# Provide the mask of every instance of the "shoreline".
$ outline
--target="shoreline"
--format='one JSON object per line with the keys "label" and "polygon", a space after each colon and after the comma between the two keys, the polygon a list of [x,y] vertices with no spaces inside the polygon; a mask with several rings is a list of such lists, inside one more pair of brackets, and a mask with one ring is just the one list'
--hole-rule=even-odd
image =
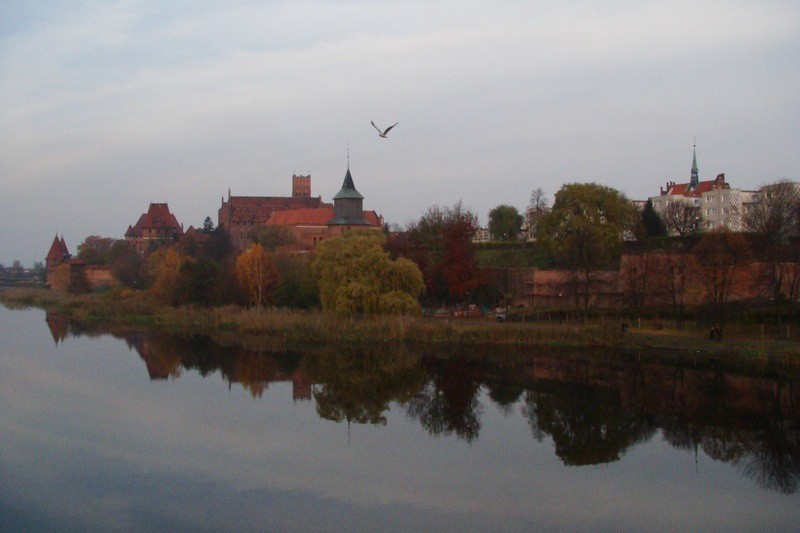
{"label": "shoreline", "polygon": [[512,322],[497,323],[489,318],[431,318],[400,316],[365,318],[336,318],[317,311],[271,309],[258,311],[234,306],[205,308],[195,307],[174,308],[157,305],[142,294],[134,294],[113,299],[103,294],[75,296],[43,289],[0,289],[0,302],[9,309],[32,307],[65,316],[79,325],[105,327],[144,327],[189,334],[196,333],[237,337],[268,336],[292,344],[304,343],[321,344],[332,342],[373,344],[396,342],[432,346],[470,346],[536,348],[584,348],[635,351],[655,351],[684,357],[732,357],[736,359],[778,360],[786,364],[800,365],[800,341],[755,338],[731,335],[722,340],[711,340],[693,330],[630,328],[622,335],[616,320],[592,321],[587,324],[560,324],[537,322],[516,323]]}

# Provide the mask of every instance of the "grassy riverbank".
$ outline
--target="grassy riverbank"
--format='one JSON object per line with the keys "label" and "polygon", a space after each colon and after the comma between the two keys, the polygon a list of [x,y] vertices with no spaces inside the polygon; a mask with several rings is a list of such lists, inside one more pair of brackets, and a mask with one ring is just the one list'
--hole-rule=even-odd
{"label": "grassy riverbank", "polygon": [[594,321],[587,324],[575,323],[499,323],[486,319],[421,318],[411,317],[381,317],[366,319],[343,319],[315,311],[279,310],[258,311],[234,306],[212,308],[160,306],[142,293],[116,293],[75,296],[41,289],[5,289],[0,292],[0,301],[10,308],[35,307],[65,316],[75,323],[89,325],[139,325],[181,331],[244,336],[256,335],[276,337],[289,343],[368,342],[403,342],[423,344],[471,345],[628,348],[667,350],[685,353],[717,355],[732,354],[757,358],[778,357],[782,360],[800,359],[800,343],[755,338],[732,334],[721,341],[713,341],[693,329],[682,330],[633,328],[621,336],[618,322],[613,320]]}

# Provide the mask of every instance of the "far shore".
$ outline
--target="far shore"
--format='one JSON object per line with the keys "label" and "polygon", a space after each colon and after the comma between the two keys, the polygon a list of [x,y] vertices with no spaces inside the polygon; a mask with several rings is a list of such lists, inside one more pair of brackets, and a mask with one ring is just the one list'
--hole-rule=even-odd
{"label": "far shore", "polygon": [[770,360],[791,365],[800,364],[800,329],[795,340],[781,340],[756,337],[735,327],[727,328],[723,339],[711,339],[695,328],[676,329],[660,324],[656,327],[644,324],[621,331],[619,320],[591,320],[587,323],[515,322],[498,323],[489,318],[429,318],[402,316],[359,318],[339,318],[317,311],[277,309],[255,310],[236,306],[214,307],[173,307],[157,305],[142,294],[130,294],[122,298],[99,294],[74,296],[66,293],[34,288],[0,289],[0,302],[12,309],[34,307],[62,315],[79,324],[93,325],[150,327],[185,332],[247,336],[268,335],[294,344],[338,342],[402,342],[434,346],[441,345],[589,348],[654,352],[681,356],[721,358],[725,356],[753,360]]}

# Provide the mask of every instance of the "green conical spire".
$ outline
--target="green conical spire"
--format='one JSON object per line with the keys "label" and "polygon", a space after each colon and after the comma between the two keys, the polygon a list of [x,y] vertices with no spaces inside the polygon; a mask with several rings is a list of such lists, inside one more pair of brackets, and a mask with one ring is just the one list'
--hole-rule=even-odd
{"label": "green conical spire", "polygon": [[697,166],[696,151],[696,144],[693,147],[693,159],[691,173],[690,188],[692,189],[696,188],[699,183],[699,175]]}
{"label": "green conical spire", "polygon": [[360,199],[365,198],[356,190],[350,171],[349,164],[347,170],[342,187],[338,193],[333,197],[334,200],[343,198]]}

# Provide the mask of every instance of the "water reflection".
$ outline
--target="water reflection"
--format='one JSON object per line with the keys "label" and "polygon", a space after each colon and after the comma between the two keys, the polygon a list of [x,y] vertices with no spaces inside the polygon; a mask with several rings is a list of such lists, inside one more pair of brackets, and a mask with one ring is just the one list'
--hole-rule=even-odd
{"label": "water reflection", "polygon": [[[472,444],[480,437],[483,410],[493,403],[506,417],[524,415],[535,441],[552,440],[557,457],[567,466],[597,465],[617,461],[638,444],[650,441],[659,432],[670,446],[699,453],[731,465],[762,488],[782,493],[796,493],[800,479],[800,408],[797,369],[695,361],[666,361],[655,357],[641,358],[626,354],[550,352],[534,354],[472,350],[449,353],[428,353],[402,345],[344,346],[334,344],[300,350],[288,348],[274,339],[211,339],[198,335],[175,335],[119,328],[108,333],[123,339],[141,357],[151,380],[177,379],[187,370],[206,377],[218,373],[232,386],[239,385],[258,399],[273,382],[291,382],[293,400],[313,401],[320,418],[351,424],[386,425],[386,412],[395,405],[433,437],[454,436]],[[99,335],[103,332],[77,328],[54,314],[46,318],[56,344],[71,335]]]}

